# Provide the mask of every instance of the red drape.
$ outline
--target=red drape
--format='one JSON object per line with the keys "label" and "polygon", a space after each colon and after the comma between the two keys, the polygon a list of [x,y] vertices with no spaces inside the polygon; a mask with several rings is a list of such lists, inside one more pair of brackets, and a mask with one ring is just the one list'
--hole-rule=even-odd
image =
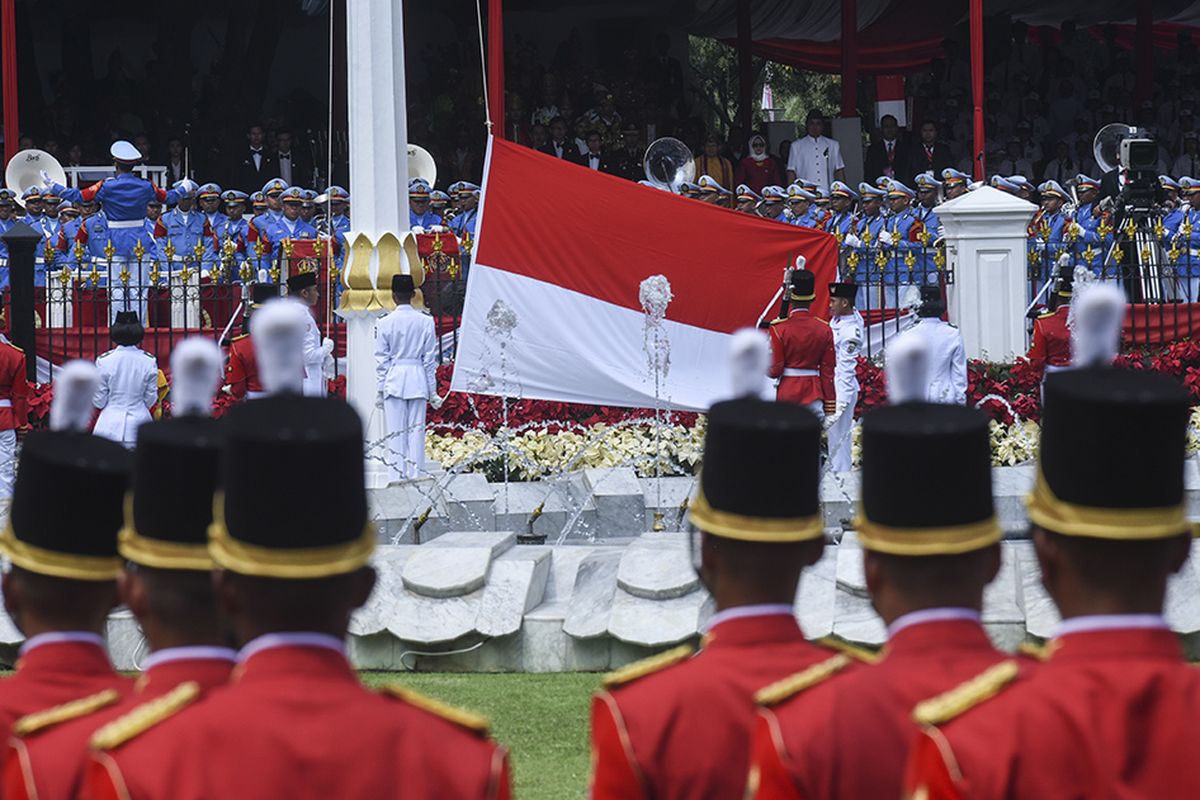
{"label": "red drape", "polygon": [[18,150],[19,134],[17,87],[17,61],[15,19],[15,0],[0,0],[0,49],[2,53],[0,60],[3,100],[3,119],[5,135],[5,165]]}
{"label": "red drape", "polygon": [[489,99],[489,112],[493,125],[492,133],[506,139],[504,80],[504,51],[503,6],[502,0],[488,0],[488,18],[487,75]]}
{"label": "red drape", "polygon": [[970,0],[970,49],[973,95],[973,178],[978,181],[984,180],[986,174],[985,169],[986,142],[984,121],[983,28],[983,0]]}

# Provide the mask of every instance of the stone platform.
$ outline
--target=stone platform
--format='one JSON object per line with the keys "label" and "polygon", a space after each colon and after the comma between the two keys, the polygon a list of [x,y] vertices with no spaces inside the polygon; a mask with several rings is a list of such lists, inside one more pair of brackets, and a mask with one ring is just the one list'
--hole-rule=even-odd
{"label": "stone platform", "polygon": [[[372,561],[380,576],[370,603],[356,614],[351,624],[350,654],[363,669],[542,672],[611,669],[675,644],[697,641],[714,607],[692,568],[687,533],[678,530],[678,505],[694,485],[691,478],[663,479],[661,501],[657,482],[637,479],[631,472],[590,470],[570,475],[557,488],[535,483],[510,485],[507,492],[475,475],[457,476],[438,488],[433,480],[373,491],[370,504],[383,540]],[[804,573],[796,599],[796,615],[808,637],[832,636],[869,648],[882,644],[885,627],[871,607],[862,570],[862,551],[854,531],[842,526],[852,518],[858,475],[850,473],[826,478],[822,491],[828,541],[822,560]],[[1006,650],[1051,636],[1059,616],[1043,590],[1020,499],[1033,482],[1032,466],[996,469],[997,511],[1006,532],[1002,571],[985,593],[984,624],[994,643]],[[1200,555],[1195,555],[1169,585],[1167,617],[1192,657],[1200,656]],[[117,666],[135,670],[147,653],[135,619],[122,609],[109,618],[109,641]],[[12,664],[22,635],[0,611],[0,660]],[[1190,514],[1200,517],[1200,472],[1190,460],[1186,473]],[[529,518],[540,504],[531,532],[547,536],[546,543],[528,544]],[[647,531],[660,509],[669,531]],[[491,531],[503,521],[522,523]],[[429,508],[422,525],[412,524]]]}

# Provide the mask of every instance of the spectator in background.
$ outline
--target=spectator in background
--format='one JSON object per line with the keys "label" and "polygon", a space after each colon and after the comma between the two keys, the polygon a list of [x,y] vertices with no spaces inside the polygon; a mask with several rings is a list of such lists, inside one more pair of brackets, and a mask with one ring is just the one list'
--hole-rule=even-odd
{"label": "spectator in background", "polygon": [[1047,163],[1043,173],[1042,181],[1053,180],[1064,186],[1077,174],[1082,171],[1077,159],[1072,154],[1066,141],[1061,140],[1056,143],[1054,156]]}
{"label": "spectator in background", "polygon": [[311,160],[303,153],[293,149],[293,136],[290,130],[282,129],[276,134],[276,148],[275,159],[278,164],[278,176],[290,185],[308,186],[312,181],[312,167]]}
{"label": "spectator in background", "polygon": [[898,177],[907,175],[906,165],[907,159],[905,142],[900,139],[898,119],[889,113],[880,118],[879,136],[867,149],[864,165],[865,178],[873,182],[877,176]]}
{"label": "spectator in background", "polygon": [[1006,176],[1017,175],[1029,176],[1033,174],[1031,163],[1022,155],[1022,145],[1020,139],[1016,137],[1011,137],[1008,142],[1003,157],[996,162],[994,169],[995,174]]}
{"label": "spectator in background", "polygon": [[269,180],[278,176],[278,164],[271,153],[266,149],[264,128],[261,124],[255,123],[250,125],[247,131],[247,147],[235,153],[233,163],[229,171],[230,181],[226,184],[249,191],[254,191],[260,188]]}
{"label": "spectator in background", "polygon": [[616,165],[608,153],[604,152],[602,135],[596,130],[590,130],[585,137],[588,151],[582,158],[582,164],[592,170],[614,175]]}
{"label": "spectator in background", "polygon": [[695,173],[697,177],[707,175],[713,178],[723,187],[727,189],[734,185],[734,168],[728,159],[720,155],[721,139],[715,134],[709,134],[704,141],[702,153],[695,158]]}
{"label": "spectator in background", "polygon": [[749,138],[747,155],[739,161],[735,170],[734,183],[747,185],[756,193],[761,195],[763,188],[768,185],[782,185],[784,180],[783,170],[779,161],[769,154],[765,137],[757,133]]}
{"label": "spectator in background", "polygon": [[622,136],[622,147],[616,158],[616,174],[629,180],[637,181],[645,178],[644,162],[645,150],[640,138],[640,127],[631,122],[626,124]]}
{"label": "spectator in background", "polygon": [[1183,140],[1184,151],[1173,163],[1170,174],[1177,179],[1185,176],[1196,177],[1200,167],[1200,142],[1194,132],[1186,135]]}
{"label": "spectator in background", "polygon": [[167,146],[166,181],[166,186],[172,186],[178,181],[187,177],[185,165],[183,142],[177,137],[173,137],[168,140]]}
{"label": "spectator in background", "polygon": [[920,141],[907,152],[906,174],[915,181],[915,175],[931,171],[935,177],[941,175],[942,170],[953,166],[953,158],[947,145],[939,141],[937,123],[931,119],[926,119],[920,125]]}
{"label": "spectator in background", "polygon": [[551,120],[549,128],[549,140],[540,148],[542,152],[560,159],[577,162],[579,154],[578,148],[574,140],[569,138],[566,120],[560,116],[556,116]]}
{"label": "spectator in background", "polygon": [[823,192],[828,193],[832,180],[845,180],[845,165],[838,142],[824,135],[824,115],[816,108],[809,111],[806,117],[806,136],[791,143],[787,166],[787,179],[789,183],[799,179],[814,183]]}

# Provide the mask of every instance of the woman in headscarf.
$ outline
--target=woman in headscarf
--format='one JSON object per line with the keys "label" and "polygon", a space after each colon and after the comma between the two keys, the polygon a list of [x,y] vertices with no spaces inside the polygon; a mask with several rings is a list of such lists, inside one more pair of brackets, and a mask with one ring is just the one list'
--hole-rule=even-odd
{"label": "woman in headscarf", "polygon": [[769,185],[783,185],[784,177],[779,161],[769,153],[766,140],[762,135],[755,133],[749,140],[747,156],[740,160],[735,171],[734,183],[747,185],[757,193],[761,194],[763,187]]}
{"label": "woman in headscarf", "polygon": [[695,174],[697,179],[703,175],[710,175],[724,189],[731,190],[734,185],[734,170],[730,161],[720,154],[721,144],[720,138],[715,134],[710,134],[705,138],[701,154],[695,158]]}

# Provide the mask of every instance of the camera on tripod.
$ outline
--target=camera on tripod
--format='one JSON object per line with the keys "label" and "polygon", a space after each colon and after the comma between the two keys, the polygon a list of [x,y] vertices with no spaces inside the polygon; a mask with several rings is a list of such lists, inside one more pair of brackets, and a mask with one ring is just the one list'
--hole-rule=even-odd
{"label": "camera on tripod", "polygon": [[1148,213],[1154,208],[1159,190],[1159,184],[1157,176],[1158,150],[1156,143],[1149,138],[1125,138],[1119,141],[1119,163],[1126,180],[1119,198],[1120,204],[1130,211]]}

